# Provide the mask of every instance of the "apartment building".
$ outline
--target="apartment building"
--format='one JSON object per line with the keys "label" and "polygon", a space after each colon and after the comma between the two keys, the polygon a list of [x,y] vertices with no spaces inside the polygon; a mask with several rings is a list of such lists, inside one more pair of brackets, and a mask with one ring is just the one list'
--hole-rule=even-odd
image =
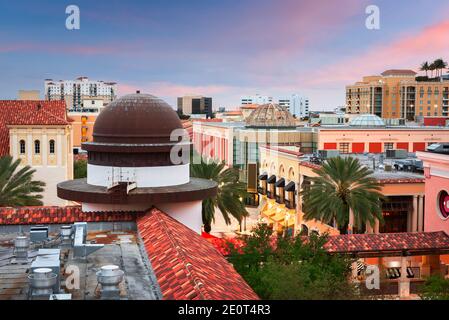
{"label": "apartment building", "polygon": [[54,81],[51,79],[45,79],[45,100],[65,100],[68,110],[73,111],[80,111],[87,109],[94,111],[93,109],[101,109],[116,98],[117,88],[117,84],[114,82],[109,82],[90,80],[86,77],[80,77],[74,80],[64,80]]}
{"label": "apartment building", "polygon": [[416,77],[416,72],[409,70],[388,70],[377,76],[366,76],[360,81],[346,87],[346,112],[349,114],[359,114],[370,113],[386,119],[393,118],[398,118],[405,119],[409,121],[418,121],[426,117],[449,116],[449,81],[443,77],[436,80]]}
{"label": "apartment building", "polygon": [[285,107],[293,115],[297,118],[304,118],[309,116],[309,99],[306,97],[301,96],[297,94],[292,94],[291,96],[287,96],[279,97],[278,102],[279,105]]}

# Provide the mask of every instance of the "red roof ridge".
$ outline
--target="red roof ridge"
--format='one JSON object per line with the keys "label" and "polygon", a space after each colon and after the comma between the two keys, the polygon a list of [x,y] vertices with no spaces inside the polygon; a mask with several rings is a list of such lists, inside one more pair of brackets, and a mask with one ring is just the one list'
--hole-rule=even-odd
{"label": "red roof ridge", "polygon": [[226,300],[259,299],[255,293],[227,260],[217,251],[213,245],[194,231],[159,209],[154,207],[145,214],[137,219],[137,227],[145,249],[162,293],[163,299],[188,300],[206,299],[211,300]]}
{"label": "red roof ridge", "polygon": [[182,250],[180,245],[178,241],[174,238],[170,228],[168,227],[166,222],[162,219],[161,215],[163,212],[154,207],[149,210],[148,214],[152,214],[155,215],[162,227],[167,237],[171,242],[173,247],[178,255],[182,259],[186,272],[187,276],[190,278],[193,285],[193,287],[204,300],[209,300],[210,298],[208,293],[204,290],[204,286],[199,278],[195,273],[194,266],[191,262],[188,261],[188,258]]}

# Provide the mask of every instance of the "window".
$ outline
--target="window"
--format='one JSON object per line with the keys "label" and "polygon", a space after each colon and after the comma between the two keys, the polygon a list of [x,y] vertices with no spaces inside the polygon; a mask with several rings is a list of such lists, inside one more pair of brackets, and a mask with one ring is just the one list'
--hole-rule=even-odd
{"label": "window", "polygon": [[24,140],[20,140],[19,144],[20,154],[25,154],[26,150],[26,145]]}
{"label": "window", "polygon": [[346,154],[349,153],[349,143],[339,143],[339,149],[340,153]]}
{"label": "window", "polygon": [[54,154],[55,152],[55,142],[54,140],[50,140],[49,143],[49,152],[50,154]]}
{"label": "window", "polygon": [[394,143],[384,143],[384,150],[389,150],[394,149]]}
{"label": "window", "polygon": [[34,153],[36,154],[40,154],[40,142],[39,140],[35,140],[34,143]]}

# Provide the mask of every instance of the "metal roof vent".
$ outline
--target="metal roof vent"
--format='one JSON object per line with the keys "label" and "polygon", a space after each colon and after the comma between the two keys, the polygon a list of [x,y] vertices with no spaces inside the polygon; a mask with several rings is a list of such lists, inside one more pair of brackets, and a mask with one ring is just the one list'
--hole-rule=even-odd
{"label": "metal roof vent", "polygon": [[30,244],[30,240],[25,236],[17,236],[14,241],[14,247],[15,261],[18,263],[22,262],[27,264],[28,260],[28,251]]}
{"label": "metal roof vent", "polygon": [[60,233],[62,240],[62,244],[66,246],[70,246],[71,245],[72,235],[72,226],[70,225],[63,225],[65,226],[61,226]]}
{"label": "metal roof vent", "polygon": [[56,284],[57,280],[57,274],[53,273],[51,268],[38,268],[34,269],[32,274],[28,275],[28,277],[30,284],[30,292],[31,296],[48,296],[53,294],[53,288]]}
{"label": "metal roof vent", "polygon": [[124,271],[120,270],[118,266],[114,265],[106,265],[102,267],[101,266],[101,270],[97,272],[97,280],[100,285],[101,283],[101,299],[119,299],[120,293],[119,285],[122,281],[124,276]]}

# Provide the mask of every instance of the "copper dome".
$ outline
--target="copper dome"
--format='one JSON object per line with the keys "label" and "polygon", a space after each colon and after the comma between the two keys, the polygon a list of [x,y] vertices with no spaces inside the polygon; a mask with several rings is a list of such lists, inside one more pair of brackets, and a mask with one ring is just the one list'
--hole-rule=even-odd
{"label": "copper dome", "polygon": [[97,143],[107,143],[118,144],[122,143],[131,144],[146,144],[169,143],[172,131],[176,129],[182,129],[183,127],[178,116],[171,106],[161,99],[152,95],[136,93],[127,95],[113,101],[99,114],[94,125],[93,132],[93,141]]}

